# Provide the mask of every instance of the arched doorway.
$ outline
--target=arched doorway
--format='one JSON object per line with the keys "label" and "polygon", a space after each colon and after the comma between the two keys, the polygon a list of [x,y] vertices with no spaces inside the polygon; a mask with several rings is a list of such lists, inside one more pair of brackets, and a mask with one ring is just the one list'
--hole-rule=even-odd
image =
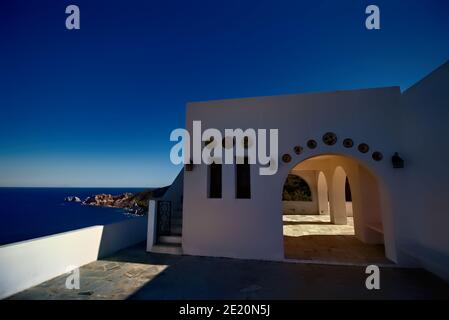
{"label": "arched doorway", "polygon": [[357,160],[346,156],[336,155],[320,155],[305,160],[294,166],[290,172],[300,176],[314,176],[314,181],[310,183],[312,195],[316,195],[317,201],[317,210],[313,213],[303,214],[299,212],[294,216],[283,216],[284,244],[284,256],[289,259],[314,260],[329,262],[367,263],[389,263],[385,256],[382,216],[382,209],[378,182],[375,176]]}

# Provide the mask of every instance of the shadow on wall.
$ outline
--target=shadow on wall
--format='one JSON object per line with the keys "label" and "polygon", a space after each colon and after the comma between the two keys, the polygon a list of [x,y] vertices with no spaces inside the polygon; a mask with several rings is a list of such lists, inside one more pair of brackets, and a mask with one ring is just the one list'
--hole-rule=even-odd
{"label": "shadow on wall", "polygon": [[97,258],[102,258],[114,253],[122,249],[139,243],[145,240],[147,235],[147,217],[140,217],[127,220],[126,223],[121,222],[113,224],[105,225],[103,227]]}
{"label": "shadow on wall", "polygon": [[449,275],[447,271],[447,266],[449,266],[449,257],[443,252],[439,252],[429,247],[426,247],[415,242],[409,242],[411,243],[401,248],[401,253],[405,255],[412,261],[411,265],[417,265],[422,267],[436,274],[449,283]]}

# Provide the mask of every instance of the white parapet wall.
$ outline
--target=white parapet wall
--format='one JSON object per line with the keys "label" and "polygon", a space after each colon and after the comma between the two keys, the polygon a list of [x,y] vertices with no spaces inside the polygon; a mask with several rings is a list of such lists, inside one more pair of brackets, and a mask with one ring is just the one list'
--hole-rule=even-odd
{"label": "white parapet wall", "polygon": [[317,215],[319,214],[318,210],[318,206],[316,202],[308,201],[284,201],[282,202],[283,208],[283,214],[286,215]]}
{"label": "white parapet wall", "polygon": [[111,224],[94,226],[20,242],[0,246],[0,299],[4,298],[65,273],[122,249],[146,240],[147,224],[147,217],[138,217]]}
{"label": "white parapet wall", "polygon": [[[317,208],[316,203],[309,201],[282,201],[283,211],[283,215],[318,215],[319,213]],[[352,217],[353,213],[352,202],[346,202],[346,212],[347,216]]]}

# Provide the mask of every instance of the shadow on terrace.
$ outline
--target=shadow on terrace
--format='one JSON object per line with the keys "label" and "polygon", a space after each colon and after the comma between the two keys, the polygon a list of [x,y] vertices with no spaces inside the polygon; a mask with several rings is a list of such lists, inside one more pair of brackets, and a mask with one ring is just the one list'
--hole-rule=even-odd
{"label": "shadow on terrace", "polygon": [[64,286],[68,275],[63,275],[12,296],[10,299],[414,299],[447,298],[449,294],[449,285],[424,270],[399,268],[395,266],[381,267],[381,290],[369,290],[365,289],[365,266],[329,265],[259,261],[218,258],[156,254],[145,252],[145,243],[118,252],[111,256],[89,264],[80,268],[80,290],[69,290]]}

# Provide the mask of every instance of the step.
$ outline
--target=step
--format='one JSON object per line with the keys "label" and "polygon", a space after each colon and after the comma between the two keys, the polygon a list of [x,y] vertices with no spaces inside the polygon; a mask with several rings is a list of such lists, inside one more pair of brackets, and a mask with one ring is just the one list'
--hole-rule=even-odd
{"label": "step", "polygon": [[170,235],[168,236],[159,236],[158,239],[158,243],[163,244],[181,244],[182,242],[182,237],[177,235]]}
{"label": "step", "polygon": [[170,232],[173,234],[182,234],[182,225],[172,225],[170,229]]}
{"label": "step", "polygon": [[182,253],[182,246],[178,244],[157,244],[152,247],[151,252],[155,253],[170,254],[177,255],[181,255]]}

